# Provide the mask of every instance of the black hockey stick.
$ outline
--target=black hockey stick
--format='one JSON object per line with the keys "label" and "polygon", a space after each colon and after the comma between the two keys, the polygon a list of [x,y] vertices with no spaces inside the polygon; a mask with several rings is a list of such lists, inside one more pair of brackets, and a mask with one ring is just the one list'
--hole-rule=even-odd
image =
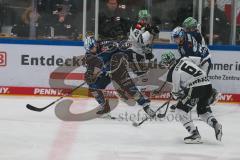
{"label": "black hockey stick", "polygon": [[157,116],[159,118],[164,118],[166,116],[169,106],[171,100],[171,96],[170,99],[166,102],[165,106],[166,104],[167,106],[164,113],[161,114],[160,112]]}
{"label": "black hockey stick", "polygon": [[[136,127],[138,127],[139,126],[150,118],[147,117],[140,122],[133,122],[132,125]],[[166,84],[167,82],[166,80],[163,85],[162,85],[160,89],[157,89],[155,93],[153,94],[159,94]],[[155,111],[155,114],[168,103],[170,103],[171,98],[170,100],[166,102]]]}
{"label": "black hockey stick", "polygon": [[42,108],[39,108],[29,104],[26,105],[26,109],[27,107],[28,109],[33,111],[40,112],[48,108],[57,102],[64,98],[64,96],[70,95],[71,94],[79,88],[83,86],[86,82],[84,82],[75,88],[69,93],[57,99],[51,103],[46,106]]}
{"label": "black hockey stick", "polygon": [[[164,113],[162,114],[160,113],[156,116],[159,118],[164,118],[166,115],[167,111],[169,107],[169,105],[173,95],[171,94],[169,101],[169,103],[168,103]],[[182,91],[182,90],[178,92],[179,93],[183,92]]]}
{"label": "black hockey stick", "polygon": [[[167,109],[170,103],[171,99],[169,99],[169,100],[159,107],[155,112],[155,114],[162,108],[166,105],[167,105],[167,107],[164,113],[163,114],[159,114],[157,115],[161,115],[157,117],[160,118],[166,117],[165,116],[167,112]],[[131,124],[135,127],[138,127],[139,126],[149,119],[150,118],[146,116],[146,118],[139,122],[133,122],[133,124]]]}

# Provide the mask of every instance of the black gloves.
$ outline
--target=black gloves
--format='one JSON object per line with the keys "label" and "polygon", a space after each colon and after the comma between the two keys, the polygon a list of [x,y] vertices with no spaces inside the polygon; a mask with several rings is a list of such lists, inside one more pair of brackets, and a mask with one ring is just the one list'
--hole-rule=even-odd
{"label": "black gloves", "polygon": [[147,25],[145,29],[145,30],[150,32],[151,34],[155,35],[159,33],[160,31],[160,30],[159,26],[153,25]]}

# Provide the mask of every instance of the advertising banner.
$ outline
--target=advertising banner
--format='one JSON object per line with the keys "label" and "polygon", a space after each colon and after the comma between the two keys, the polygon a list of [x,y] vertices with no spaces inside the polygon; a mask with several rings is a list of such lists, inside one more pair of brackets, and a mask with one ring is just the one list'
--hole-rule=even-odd
{"label": "advertising banner", "polygon": [[[84,75],[85,69],[82,65],[81,59],[79,57],[85,54],[84,48],[81,46],[71,46],[37,45],[7,44],[0,44],[0,72],[1,76],[0,85],[0,94],[15,95],[29,95],[52,96],[58,96],[63,94],[63,90],[67,88],[71,85],[77,86],[84,81]],[[213,84],[214,88],[218,89],[223,94],[221,98],[222,101],[231,102],[240,102],[240,88],[239,84],[240,80],[240,56],[239,51],[226,51],[212,50],[212,61],[213,65],[209,74],[209,78]],[[150,63],[157,66],[159,62],[161,54],[165,49],[154,49],[155,58]],[[60,85],[51,85],[58,81]],[[107,89],[114,89],[111,85]],[[170,49],[177,54],[178,54],[176,50]],[[154,99],[159,99],[155,97],[151,97]],[[66,85],[62,85],[62,81]],[[164,98],[163,96],[158,98]]]}

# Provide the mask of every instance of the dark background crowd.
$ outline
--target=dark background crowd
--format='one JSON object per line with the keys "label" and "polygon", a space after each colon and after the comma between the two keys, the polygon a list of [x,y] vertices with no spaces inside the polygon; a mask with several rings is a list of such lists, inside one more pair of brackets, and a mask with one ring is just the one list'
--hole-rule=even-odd
{"label": "dark background crowd", "polygon": [[[11,36],[23,38],[27,38],[31,36],[30,30],[33,28],[36,29],[36,37],[45,39],[45,38],[68,39],[74,40],[75,39],[81,39],[83,12],[83,0],[36,0],[36,10],[32,6],[32,0],[0,0],[0,27],[2,36]],[[152,22],[160,27],[161,31],[170,31],[175,27],[181,25],[184,19],[190,16],[194,16],[197,17],[197,9],[194,9],[193,0],[185,0],[181,1],[175,0],[152,0],[152,5],[149,6],[148,1],[144,0],[100,0],[99,13],[99,37],[102,39],[126,39],[130,28],[137,20],[138,11],[142,9],[149,9],[152,16]],[[215,44],[229,44],[230,38],[230,30],[231,24],[224,11],[218,8],[217,1],[215,0],[214,29],[214,34],[213,39]],[[208,44],[209,32],[210,10],[209,8],[211,0],[204,0],[205,4],[203,7],[202,26],[202,32]],[[95,14],[95,0],[87,0],[87,32],[94,32]]]}

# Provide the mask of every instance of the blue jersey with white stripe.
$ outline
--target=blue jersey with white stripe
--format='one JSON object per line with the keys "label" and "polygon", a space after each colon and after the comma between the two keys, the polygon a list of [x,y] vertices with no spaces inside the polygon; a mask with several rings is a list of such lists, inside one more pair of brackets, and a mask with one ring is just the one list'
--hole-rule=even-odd
{"label": "blue jersey with white stripe", "polygon": [[182,44],[178,45],[178,50],[181,55],[181,57],[184,57],[195,56],[203,58],[207,56],[209,54],[207,50],[202,47],[201,43],[198,43],[196,39],[189,33],[186,33],[184,37],[184,40]]}

